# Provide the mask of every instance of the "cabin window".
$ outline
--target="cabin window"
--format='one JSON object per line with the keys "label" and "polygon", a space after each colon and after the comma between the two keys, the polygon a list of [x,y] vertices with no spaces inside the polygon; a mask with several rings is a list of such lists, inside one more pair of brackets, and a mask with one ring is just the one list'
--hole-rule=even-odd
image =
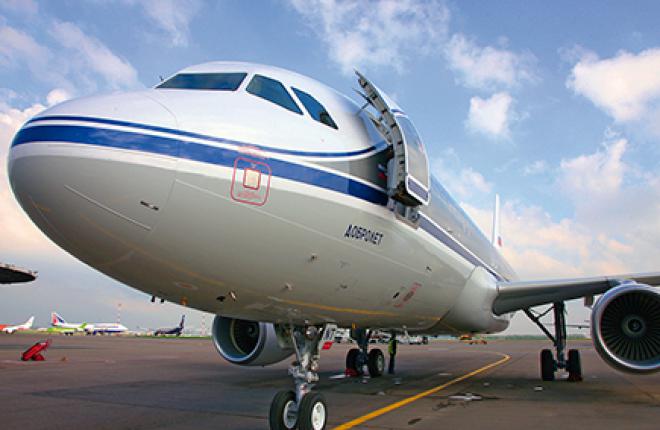
{"label": "cabin window", "polygon": [[281,82],[261,75],[255,75],[247,87],[247,92],[276,104],[295,113],[302,115],[302,112],[291,96],[284,87]]}
{"label": "cabin window", "polygon": [[159,89],[188,89],[205,90],[228,91],[235,91],[241,85],[247,74],[245,73],[180,73],[155,87]]}
{"label": "cabin window", "polygon": [[335,129],[339,128],[338,127],[322,104],[309,94],[296,88],[292,88],[294,92],[309,114],[315,120]]}

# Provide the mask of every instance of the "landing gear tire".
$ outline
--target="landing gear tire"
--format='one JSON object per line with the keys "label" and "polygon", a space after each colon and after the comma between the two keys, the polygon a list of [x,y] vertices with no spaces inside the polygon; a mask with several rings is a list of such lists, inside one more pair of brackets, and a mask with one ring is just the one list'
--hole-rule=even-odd
{"label": "landing gear tire", "polygon": [[303,397],[298,410],[298,430],[324,430],[326,426],[327,416],[327,406],[324,398],[320,393],[310,392]]}
{"label": "landing gear tire", "polygon": [[580,354],[578,350],[574,349],[570,349],[568,352],[567,369],[569,373],[568,381],[573,382],[577,382],[582,381],[582,370],[581,365]]}
{"label": "landing gear tire", "polygon": [[346,368],[349,369],[354,370],[358,373],[361,373],[359,368],[357,364],[358,358],[360,354],[360,350],[357,348],[353,348],[348,351],[346,358]]}
{"label": "landing gear tire", "polygon": [[297,408],[295,393],[292,391],[285,390],[277,392],[271,403],[269,415],[270,430],[292,430],[296,428],[298,415],[298,406]]}
{"label": "landing gear tire", "polygon": [[384,371],[385,365],[385,359],[383,354],[380,349],[372,349],[368,355],[368,367],[369,373],[372,378],[378,377],[382,375]]}
{"label": "landing gear tire", "polygon": [[543,381],[554,381],[555,366],[555,362],[553,356],[552,351],[548,349],[543,349],[540,356],[541,368],[541,375]]}

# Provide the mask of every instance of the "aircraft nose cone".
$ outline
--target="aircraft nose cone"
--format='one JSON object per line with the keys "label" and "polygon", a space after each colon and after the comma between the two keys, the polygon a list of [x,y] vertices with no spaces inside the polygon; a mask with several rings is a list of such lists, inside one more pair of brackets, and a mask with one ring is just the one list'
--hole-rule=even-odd
{"label": "aircraft nose cone", "polygon": [[82,260],[93,265],[106,264],[122,257],[134,248],[133,243],[145,238],[155,227],[157,211],[152,208],[164,208],[176,170],[175,156],[178,146],[178,140],[159,135],[155,128],[177,129],[176,119],[164,106],[150,97],[148,91],[86,98],[66,102],[45,111],[26,123],[13,140],[8,159],[8,175],[14,195],[35,224],[56,243]]}

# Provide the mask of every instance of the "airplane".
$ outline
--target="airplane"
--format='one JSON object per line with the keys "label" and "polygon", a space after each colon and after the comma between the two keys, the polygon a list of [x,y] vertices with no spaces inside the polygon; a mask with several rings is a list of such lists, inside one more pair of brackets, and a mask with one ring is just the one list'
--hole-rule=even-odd
{"label": "airplane", "polygon": [[128,332],[128,328],[122,324],[116,323],[93,323],[87,326],[86,329],[87,333],[94,335],[101,334],[115,334],[124,333]]}
{"label": "airplane", "polygon": [[80,332],[85,331],[88,325],[87,323],[70,323],[63,319],[60,315],[55,312],[51,312],[51,328],[53,328],[57,331],[61,331],[65,333],[74,332]]}
{"label": "airplane", "polygon": [[4,333],[12,334],[16,332],[16,331],[27,330],[31,329],[34,321],[34,316],[31,316],[25,323],[17,325],[9,326],[11,325],[0,325],[0,330]]}
{"label": "airplane", "polygon": [[[269,422],[271,429],[324,429],[329,410],[322,394],[312,389],[319,380],[319,346],[328,327],[350,328],[358,347],[347,352],[347,367],[377,377],[384,371],[384,353],[368,343],[371,329],[418,335],[453,335],[501,332],[507,328],[514,313],[522,310],[552,342],[554,348],[541,350],[541,379],[550,381],[561,368],[578,380],[582,373],[578,349],[567,350],[565,301],[601,295],[592,308],[592,338],[599,355],[614,368],[638,374],[660,370],[660,290],[660,272],[572,279],[520,280],[500,252],[499,209],[494,211],[492,238],[487,238],[429,171],[428,153],[408,114],[365,76],[357,72],[361,105],[312,78],[280,68],[241,62],[212,62],[185,68],[150,89],[69,100],[35,115],[15,134],[8,158],[9,179],[16,199],[35,224],[59,246],[93,268],[152,296],[215,314],[212,331],[213,344],[223,359],[240,366],[265,366],[296,355],[289,370],[295,388],[277,392],[270,406]],[[531,308],[551,304],[555,327],[552,333]]]}
{"label": "airplane", "polygon": [[154,336],[165,335],[173,335],[180,336],[182,333],[184,326],[185,315],[182,315],[182,317],[180,323],[177,327],[171,328],[167,328],[159,329],[154,332]]}
{"label": "airplane", "polygon": [[128,331],[128,328],[118,323],[68,323],[58,314],[55,312],[51,312],[51,326],[67,334],[71,331],[78,332],[84,332],[91,335],[102,334],[122,333]]}

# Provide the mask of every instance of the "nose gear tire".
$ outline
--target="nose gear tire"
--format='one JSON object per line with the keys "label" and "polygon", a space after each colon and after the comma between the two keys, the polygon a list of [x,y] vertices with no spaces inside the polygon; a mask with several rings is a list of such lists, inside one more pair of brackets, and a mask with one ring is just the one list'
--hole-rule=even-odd
{"label": "nose gear tire", "polygon": [[327,406],[324,398],[320,393],[314,392],[310,392],[304,396],[299,406],[298,421],[298,430],[324,430],[326,426],[327,416]]}
{"label": "nose gear tire", "polygon": [[289,390],[278,391],[271,403],[269,415],[270,430],[292,430],[296,428],[297,424],[297,409],[295,393]]}

